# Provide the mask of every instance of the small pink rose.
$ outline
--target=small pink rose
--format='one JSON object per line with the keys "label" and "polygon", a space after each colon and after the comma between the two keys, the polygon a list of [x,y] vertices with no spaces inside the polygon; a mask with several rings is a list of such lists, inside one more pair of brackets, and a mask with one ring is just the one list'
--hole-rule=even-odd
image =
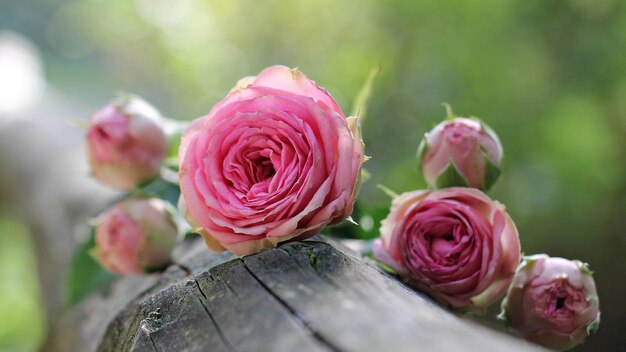
{"label": "small pink rose", "polygon": [[583,342],[586,337],[597,330],[600,320],[599,301],[591,271],[584,263],[541,254],[525,257],[520,265],[508,291],[506,298],[502,304],[502,313],[499,318],[505,319],[510,326],[516,329],[526,339],[552,349],[561,350],[567,350]]}
{"label": "small pink rose", "polygon": [[393,269],[413,286],[452,308],[481,311],[502,296],[511,280],[520,259],[520,245],[516,227],[500,203],[493,201],[479,190],[468,188],[450,188],[438,191],[415,191],[402,194],[393,200],[390,214],[381,224],[381,238],[374,242],[373,250],[376,258]]}
{"label": "small pink rose", "polygon": [[425,136],[420,145],[418,152],[419,161],[425,180],[430,187],[434,189],[456,186],[462,186],[488,190],[496,181],[500,173],[499,168],[501,164],[503,153],[502,147],[496,134],[483,123],[476,119],[458,117],[451,120],[447,120],[439,124]]}
{"label": "small pink rose", "polygon": [[129,199],[118,203],[100,216],[97,221],[96,228],[96,246],[92,252],[93,256],[107,269],[115,273],[123,275],[136,275],[162,268],[170,262],[170,255],[176,243],[177,235],[177,227],[173,217],[171,206],[163,201],[156,199]]}
{"label": "small pink rose", "polygon": [[217,250],[227,249],[238,255],[249,254],[291,239],[305,239],[319,233],[325,226],[338,223],[351,214],[358,188],[357,182],[363,158],[363,144],[360,137],[357,117],[347,118],[329,93],[315,84],[299,71],[282,66],[273,66],[264,70],[256,77],[247,77],[239,81],[236,87],[205,116],[195,120],[183,135],[180,151],[180,186],[187,219],[205,238],[211,248]]}
{"label": "small pink rose", "polygon": [[126,190],[134,187],[157,176],[167,149],[167,140],[160,123],[161,117],[158,111],[142,99],[135,96],[124,96],[115,100],[92,116],[87,134],[87,145],[89,162],[92,173],[98,180],[110,186]]}

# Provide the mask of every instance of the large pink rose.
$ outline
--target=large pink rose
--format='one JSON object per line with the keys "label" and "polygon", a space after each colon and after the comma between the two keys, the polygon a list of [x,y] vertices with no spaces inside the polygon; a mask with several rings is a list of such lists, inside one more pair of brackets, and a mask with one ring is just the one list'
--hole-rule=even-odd
{"label": "large pink rose", "polygon": [[508,325],[518,330],[524,338],[552,349],[561,350],[570,349],[584,341],[586,337],[597,330],[600,320],[599,301],[592,273],[585,263],[540,254],[526,257],[521,263],[508,291],[506,299],[502,302],[502,313],[499,317],[507,320]]}
{"label": "large pink rose", "polygon": [[298,70],[274,65],[264,70],[256,77],[246,77],[205,116],[195,120],[183,134],[180,151],[180,181],[183,211],[190,222],[205,238],[209,247],[215,250],[227,250],[243,256],[291,239],[304,239],[319,233],[325,226],[338,223],[351,214],[358,188],[357,183],[363,158],[363,146],[356,117],[347,118],[331,96]]}
{"label": "large pink rose", "polygon": [[98,217],[96,227],[96,246],[92,251],[92,255],[108,270],[121,275],[134,275],[155,270],[167,265],[170,261],[170,256],[176,242],[178,232],[176,223],[173,217],[173,210],[167,202],[157,199],[147,199],[133,198],[118,203]]}
{"label": "large pink rose", "polygon": [[419,147],[418,154],[421,169],[428,186],[434,189],[456,186],[470,187],[488,190],[495,182],[499,176],[501,163],[503,155],[503,149],[496,134],[482,122],[475,118],[466,118],[458,117],[440,123],[426,134]]}
{"label": "large pink rose", "polygon": [[479,311],[496,301],[505,291],[513,276],[520,259],[520,244],[516,228],[502,205],[492,200],[479,190],[468,188],[451,188],[438,191],[415,191],[402,194],[393,200],[391,212],[381,225],[381,238],[374,242],[374,256],[395,270],[413,286],[452,308],[462,308]]}
{"label": "large pink rose", "polygon": [[167,139],[161,125],[161,115],[156,109],[139,97],[126,95],[118,98],[92,116],[87,134],[87,145],[90,168],[93,175],[102,182],[110,186],[126,190],[134,187],[157,176],[166,153],[167,147]]}

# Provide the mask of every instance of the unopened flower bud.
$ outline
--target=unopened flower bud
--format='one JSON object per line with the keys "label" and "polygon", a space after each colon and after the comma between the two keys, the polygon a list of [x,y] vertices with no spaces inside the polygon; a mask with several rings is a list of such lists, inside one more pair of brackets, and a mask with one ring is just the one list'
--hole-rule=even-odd
{"label": "unopened flower bud", "polygon": [[518,269],[505,299],[502,304],[502,312],[499,318],[506,320],[508,325],[518,330],[521,336],[528,340],[552,349],[561,350],[567,350],[583,342],[586,337],[597,330],[600,320],[599,301],[592,273],[586,264],[576,260],[569,260],[540,254],[524,258]]}
{"label": "unopened flower bud", "polygon": [[500,167],[503,154],[503,150],[497,135],[488,127],[478,119],[457,117],[440,123],[432,130],[426,134],[420,145],[418,152],[420,166],[426,182],[430,188],[437,189],[456,186],[470,187],[487,190],[494,184],[500,173]]}
{"label": "unopened flower bud", "polygon": [[175,246],[178,232],[176,223],[174,219],[173,208],[166,202],[155,198],[151,199],[142,199],[136,198],[122,201],[105,212],[97,219],[96,230],[96,246],[92,252],[93,256],[107,269],[115,273],[123,275],[135,275],[160,269],[170,263],[171,252]]}
{"label": "unopened flower bud", "polygon": [[161,125],[161,115],[154,107],[138,97],[125,95],[118,98],[92,116],[87,134],[87,145],[89,162],[92,173],[97,179],[106,184],[113,187],[126,190],[131,189],[141,183],[155,178],[158,174],[167,150],[167,139]]}

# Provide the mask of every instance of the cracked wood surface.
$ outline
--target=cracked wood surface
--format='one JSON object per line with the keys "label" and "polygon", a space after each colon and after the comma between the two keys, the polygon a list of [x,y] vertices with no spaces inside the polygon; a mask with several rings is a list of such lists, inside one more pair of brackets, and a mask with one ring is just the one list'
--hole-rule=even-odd
{"label": "cracked wood surface", "polygon": [[175,263],[162,275],[122,279],[105,291],[91,297],[80,304],[76,310],[62,319],[46,349],[52,351],[345,351],[528,351],[540,349],[514,338],[458,318],[410,290],[363,259],[330,240],[316,238],[310,241],[289,243],[268,251],[238,259],[230,254],[211,255],[200,241],[186,241]]}

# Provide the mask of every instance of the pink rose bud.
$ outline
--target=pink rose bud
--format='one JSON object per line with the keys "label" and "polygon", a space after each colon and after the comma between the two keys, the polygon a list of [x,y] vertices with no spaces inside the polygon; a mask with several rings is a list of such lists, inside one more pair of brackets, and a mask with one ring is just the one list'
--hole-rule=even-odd
{"label": "pink rose bud", "polygon": [[135,275],[160,269],[169,264],[171,252],[175,246],[178,232],[173,213],[174,209],[166,202],[156,198],[148,199],[140,199],[136,198],[121,201],[101,215],[97,220],[96,229],[96,246],[91,253],[99,261],[101,265],[112,272],[123,275]]}
{"label": "pink rose bud", "polygon": [[502,305],[502,312],[499,318],[504,319],[526,339],[555,350],[567,350],[583,342],[586,337],[597,330],[600,320],[599,301],[592,273],[586,264],[576,260],[569,260],[541,254],[525,257],[519,267]]}
{"label": "pink rose bud", "polygon": [[161,115],[154,107],[138,97],[125,95],[118,98],[92,116],[87,134],[87,145],[89,161],[92,173],[97,179],[106,184],[113,187],[126,190],[131,189],[141,183],[155,178],[158,174],[167,149],[167,138],[161,126]]}
{"label": "pink rose bud", "polygon": [[364,155],[357,117],[346,117],[333,98],[298,70],[275,65],[264,70],[256,77],[247,77],[239,81],[236,87],[205,116],[195,120],[183,134],[180,151],[180,186],[187,219],[205,238],[211,249],[228,250],[240,256],[275,246],[282,241],[306,239],[320,232],[325,226],[338,223],[351,214],[358,188],[357,182]]}
{"label": "pink rose bud", "polygon": [[503,150],[497,135],[487,126],[476,118],[469,118],[457,117],[440,123],[433,130],[426,134],[420,145],[418,152],[420,166],[428,186],[434,189],[438,189],[455,186],[470,187],[487,190],[493,185],[499,176]]}
{"label": "pink rose bud", "polygon": [[381,238],[372,243],[375,258],[393,269],[412,286],[428,294],[437,300],[454,309],[465,309],[480,312],[503,295],[513,276],[520,259],[520,244],[516,227],[501,204],[492,200],[479,190],[468,188],[450,188],[438,191],[415,191],[402,194],[393,199],[390,215],[381,222]]}

